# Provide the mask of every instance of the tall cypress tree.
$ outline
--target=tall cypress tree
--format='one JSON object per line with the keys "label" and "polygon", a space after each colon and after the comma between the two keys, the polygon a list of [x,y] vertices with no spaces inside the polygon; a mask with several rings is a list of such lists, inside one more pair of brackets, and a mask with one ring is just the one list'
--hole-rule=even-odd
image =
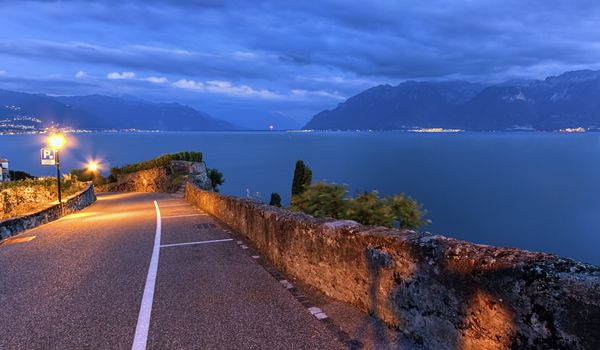
{"label": "tall cypress tree", "polygon": [[293,180],[292,187],[292,196],[297,195],[303,192],[306,188],[306,187],[310,185],[312,181],[312,172],[310,168],[304,164],[303,160],[298,160],[295,167]]}

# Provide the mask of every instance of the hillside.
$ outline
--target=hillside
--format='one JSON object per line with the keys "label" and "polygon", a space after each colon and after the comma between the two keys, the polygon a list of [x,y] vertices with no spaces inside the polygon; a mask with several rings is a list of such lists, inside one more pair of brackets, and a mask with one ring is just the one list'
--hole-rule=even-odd
{"label": "hillside", "polygon": [[464,82],[405,82],[395,86],[383,85],[372,88],[352,97],[332,110],[322,111],[314,116],[304,129],[328,129],[351,130],[360,129],[387,130],[440,127],[470,130],[520,130],[524,129],[547,130],[555,130],[563,128],[583,127],[589,129],[600,129],[600,71],[583,70],[565,73],[559,76],[548,77],[544,80],[510,81],[489,86]]}
{"label": "hillside", "polygon": [[175,103],[154,103],[128,97],[112,97],[99,95],[58,97],[0,90],[0,129],[14,129],[41,128],[56,124],[66,127],[97,130],[118,129],[166,130],[173,131],[211,130],[231,130],[235,128],[232,124],[212,117],[191,107]]}

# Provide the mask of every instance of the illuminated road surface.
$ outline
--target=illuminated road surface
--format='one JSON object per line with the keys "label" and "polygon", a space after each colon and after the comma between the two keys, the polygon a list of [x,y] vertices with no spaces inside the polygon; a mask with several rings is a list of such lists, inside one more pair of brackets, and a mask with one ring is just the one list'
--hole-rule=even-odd
{"label": "illuminated road surface", "polygon": [[22,234],[0,246],[0,349],[318,349],[333,349],[344,348],[327,326],[310,314],[288,291],[248,254],[214,220],[178,198],[162,194],[108,194],[99,196],[98,202],[78,213]]}

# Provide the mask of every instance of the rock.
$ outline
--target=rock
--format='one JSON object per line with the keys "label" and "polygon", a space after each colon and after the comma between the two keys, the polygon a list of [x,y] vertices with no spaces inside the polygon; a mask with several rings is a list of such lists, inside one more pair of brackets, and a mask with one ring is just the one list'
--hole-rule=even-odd
{"label": "rock", "polygon": [[208,170],[206,164],[203,162],[175,161],[171,161],[171,170],[173,174],[182,174],[187,176],[187,180],[193,183],[202,189],[211,191],[213,190],[211,182],[208,176]]}
{"label": "rock", "polygon": [[207,168],[204,162],[172,161],[170,166],[157,168],[148,169],[126,174],[118,175],[116,182],[106,184],[98,187],[98,192],[157,192],[174,193],[181,189],[185,182],[189,181],[193,183],[204,190],[212,190],[211,182],[208,177]]}

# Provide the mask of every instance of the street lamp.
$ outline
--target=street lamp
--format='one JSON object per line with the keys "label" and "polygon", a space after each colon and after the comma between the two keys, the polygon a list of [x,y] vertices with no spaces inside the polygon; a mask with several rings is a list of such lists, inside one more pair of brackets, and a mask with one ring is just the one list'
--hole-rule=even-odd
{"label": "street lamp", "polygon": [[49,145],[56,150],[58,150],[63,147],[66,143],[66,139],[63,134],[55,133],[49,137]]}
{"label": "street lamp", "polygon": [[95,173],[97,171],[99,167],[97,162],[91,161],[87,164],[87,168],[90,172]]}
{"label": "street lamp", "polygon": [[59,204],[62,204],[61,188],[60,173],[60,163],[59,150],[66,144],[66,140],[65,136],[59,133],[55,133],[49,136],[48,142],[50,146],[55,150],[55,155],[57,172],[58,198]]}

